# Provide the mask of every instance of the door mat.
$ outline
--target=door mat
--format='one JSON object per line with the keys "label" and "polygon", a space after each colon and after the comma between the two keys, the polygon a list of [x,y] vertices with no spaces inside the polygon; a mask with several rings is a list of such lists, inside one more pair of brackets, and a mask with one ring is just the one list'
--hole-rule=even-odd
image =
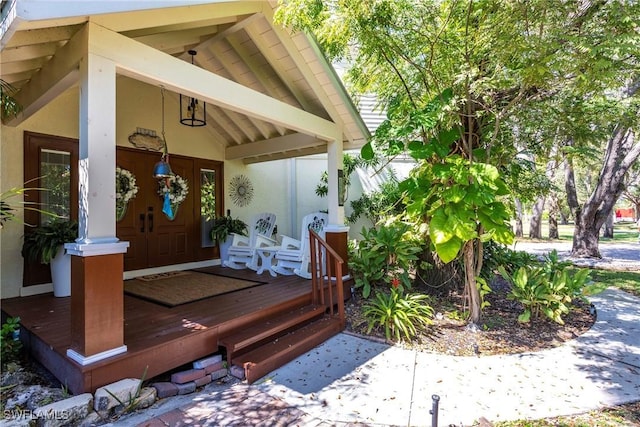
{"label": "door mat", "polygon": [[155,280],[167,278],[180,276],[189,274],[189,272],[185,271],[172,271],[170,272],[160,273],[142,276],[136,278],[137,280],[148,281],[153,281]]}
{"label": "door mat", "polygon": [[196,272],[188,271],[183,274],[151,280],[139,280],[139,278],[124,281],[124,293],[130,295],[169,307],[173,307],[236,291],[262,285],[266,283]]}

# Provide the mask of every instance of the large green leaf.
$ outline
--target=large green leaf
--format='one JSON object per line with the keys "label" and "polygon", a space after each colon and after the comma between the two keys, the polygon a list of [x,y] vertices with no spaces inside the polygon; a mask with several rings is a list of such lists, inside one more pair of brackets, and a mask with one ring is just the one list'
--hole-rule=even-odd
{"label": "large green leaf", "polygon": [[435,248],[438,255],[443,262],[448,263],[456,258],[462,246],[462,241],[455,236],[441,244],[434,243]]}
{"label": "large green leaf", "polygon": [[448,218],[443,209],[438,209],[434,214],[431,219],[430,226],[430,232],[431,238],[435,244],[443,244],[452,238],[454,235],[448,222]]}
{"label": "large green leaf", "polygon": [[370,142],[367,142],[361,149],[361,157],[366,160],[370,160],[374,158],[374,151],[372,146]]}

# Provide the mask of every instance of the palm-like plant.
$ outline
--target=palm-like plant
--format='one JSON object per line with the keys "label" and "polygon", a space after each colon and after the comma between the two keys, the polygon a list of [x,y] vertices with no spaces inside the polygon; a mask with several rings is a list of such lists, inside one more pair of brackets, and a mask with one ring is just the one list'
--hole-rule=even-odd
{"label": "palm-like plant", "polygon": [[0,107],[1,109],[0,116],[3,120],[8,117],[12,116],[16,116],[22,109],[22,107],[12,95],[16,93],[16,88],[9,83],[1,79],[0,80]]}

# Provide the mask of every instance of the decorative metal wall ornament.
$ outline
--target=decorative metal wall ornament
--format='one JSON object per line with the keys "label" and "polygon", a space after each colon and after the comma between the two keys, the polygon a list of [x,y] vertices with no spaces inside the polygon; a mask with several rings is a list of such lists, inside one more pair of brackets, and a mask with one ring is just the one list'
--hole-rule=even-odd
{"label": "decorative metal wall ornament", "polygon": [[229,194],[234,204],[241,207],[248,206],[253,198],[254,190],[253,186],[247,176],[241,175],[237,175],[231,179],[229,186]]}

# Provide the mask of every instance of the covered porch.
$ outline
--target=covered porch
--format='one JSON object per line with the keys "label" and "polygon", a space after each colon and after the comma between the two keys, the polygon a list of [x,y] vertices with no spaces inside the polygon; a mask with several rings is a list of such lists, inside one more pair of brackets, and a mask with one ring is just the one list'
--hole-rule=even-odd
{"label": "covered porch", "polygon": [[[321,343],[344,328],[344,313],[337,299],[339,294],[343,301],[350,297],[350,282],[341,282],[343,293],[333,286],[330,297],[327,283],[319,285],[324,291],[324,296],[314,295],[314,280],[307,280],[295,275],[273,277],[266,273],[259,275],[250,270],[236,270],[214,266],[198,270],[210,274],[263,282],[261,285],[172,307],[168,307],[130,295],[124,294],[124,340],[128,351],[83,367],[67,355],[71,340],[72,298],[55,298],[51,293],[2,300],[3,315],[21,318],[21,338],[30,354],[51,372],[72,393],[94,392],[97,388],[124,378],[151,378],[201,358],[220,353],[231,366],[230,353],[231,345],[243,347],[236,349],[233,357],[239,360],[249,351],[257,351],[268,363],[246,376],[250,382]],[[275,355],[266,354],[274,339],[287,348]],[[233,339],[240,331],[244,335],[239,339]]]}
{"label": "covered porch", "polygon": [[[246,291],[241,302],[196,302],[169,310],[123,296],[124,255],[133,253],[133,239],[117,232],[115,177],[119,165],[118,148],[141,155],[143,149],[130,146],[133,129],[161,130],[166,152],[170,146],[173,166],[181,175],[179,159],[186,158],[221,163],[215,213],[221,216],[232,204],[228,193],[223,192],[229,176],[255,173],[254,179],[263,178],[248,166],[258,163],[276,162],[326,152],[329,190],[323,205],[343,251],[347,252],[344,210],[338,191],[343,149],[361,147],[368,133],[334,71],[310,36],[285,30],[273,21],[276,2],[222,1],[120,3],[114,2],[59,2],[49,8],[30,0],[15,0],[1,4],[2,79],[16,87],[15,99],[23,107],[19,115],[3,120],[2,165],[8,179],[5,185],[22,187],[30,154],[23,151],[28,133],[65,138],[77,146],[68,167],[78,183],[71,188],[69,219],[79,221],[79,237],[65,246],[71,257],[72,294],[68,299],[56,300],[48,294],[40,295],[47,283],[25,283],[20,249],[23,230],[13,223],[3,231],[2,307],[8,316],[21,316],[26,341],[40,360],[74,392],[94,389],[104,383],[127,376],[155,375],[216,351],[227,332],[261,322],[269,312],[277,312],[310,297],[291,292],[277,292],[281,277],[259,290],[272,290],[275,296]],[[316,211],[293,197],[294,189],[260,194],[253,206],[234,207],[234,214],[247,217],[258,207],[276,209],[283,230],[293,229],[301,211]],[[200,128],[185,127],[179,120],[183,97],[206,103],[207,125]],[[203,262],[215,265],[215,255],[204,258],[152,260],[138,269],[169,268],[178,263]],[[139,172],[137,178],[147,186],[137,197],[142,207],[144,196],[157,203],[155,175]],[[148,247],[153,249],[159,228],[137,226]],[[266,189],[290,187],[294,171],[283,179],[279,176],[265,184]],[[167,121],[169,138],[165,138],[164,91],[173,119]],[[195,234],[196,220],[175,232]],[[194,218],[201,214],[194,199],[191,211]],[[131,217],[138,221],[142,212],[131,211]],[[162,95],[161,108],[152,92]],[[284,170],[280,162],[272,169]],[[185,202],[180,215],[186,216]],[[148,215],[150,203],[143,206]]]}

